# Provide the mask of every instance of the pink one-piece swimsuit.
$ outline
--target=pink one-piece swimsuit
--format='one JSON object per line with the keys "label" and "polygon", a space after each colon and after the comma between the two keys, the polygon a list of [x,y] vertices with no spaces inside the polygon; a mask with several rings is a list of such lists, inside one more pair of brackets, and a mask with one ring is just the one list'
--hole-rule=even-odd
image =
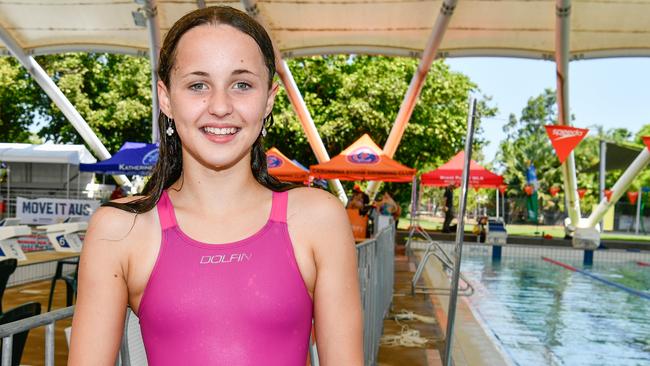
{"label": "pink one-piece swimsuit", "polygon": [[162,231],[162,241],[157,259],[143,294],[138,312],[142,335],[149,365],[235,365],[302,366],[306,364],[312,320],[313,304],[298,267],[286,224],[287,192],[274,192],[271,213],[267,222],[258,232],[243,240],[225,244],[209,244],[196,241],[184,234],[177,224],[172,204],[165,190],[157,205]]}

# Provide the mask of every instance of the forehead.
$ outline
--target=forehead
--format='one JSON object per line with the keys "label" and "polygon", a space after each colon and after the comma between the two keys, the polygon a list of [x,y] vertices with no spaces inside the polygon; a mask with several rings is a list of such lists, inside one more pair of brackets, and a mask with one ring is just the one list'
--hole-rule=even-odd
{"label": "forehead", "polygon": [[245,68],[258,73],[267,70],[263,55],[259,46],[252,37],[231,26],[223,24],[207,24],[192,28],[185,33],[179,41],[175,52],[174,69],[197,68],[207,71],[211,69],[228,70]]}

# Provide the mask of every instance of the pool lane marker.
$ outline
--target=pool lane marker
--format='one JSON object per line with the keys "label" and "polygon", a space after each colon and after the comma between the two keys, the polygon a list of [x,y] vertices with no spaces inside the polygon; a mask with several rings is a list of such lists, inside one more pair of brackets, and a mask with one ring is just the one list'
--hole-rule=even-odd
{"label": "pool lane marker", "polygon": [[611,281],[605,279],[588,272],[579,269],[565,263],[554,260],[547,257],[542,256],[541,258],[545,261],[559,266],[564,268],[584,275],[608,285],[638,296],[643,298],[650,301],[650,294],[645,292],[633,289]]}
{"label": "pool lane marker", "polygon": [[637,261],[636,264],[640,266],[649,267],[650,267],[650,263],[639,261]]}

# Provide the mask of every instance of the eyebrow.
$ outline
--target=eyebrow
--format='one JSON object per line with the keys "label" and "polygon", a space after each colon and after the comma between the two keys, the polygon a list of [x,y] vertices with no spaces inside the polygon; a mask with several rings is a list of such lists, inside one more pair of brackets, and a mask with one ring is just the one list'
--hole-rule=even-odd
{"label": "eyebrow", "polygon": [[[185,78],[190,76],[194,76],[209,77],[210,74],[206,72],[202,71],[193,71],[182,76],[182,78]],[[249,70],[245,69],[237,69],[232,72],[232,75],[250,74],[255,76],[259,76],[257,74]]]}
{"label": "eyebrow", "polygon": [[251,74],[255,76],[259,76],[258,75],[251,71],[246,69],[237,69],[232,72],[233,75],[247,74]]}

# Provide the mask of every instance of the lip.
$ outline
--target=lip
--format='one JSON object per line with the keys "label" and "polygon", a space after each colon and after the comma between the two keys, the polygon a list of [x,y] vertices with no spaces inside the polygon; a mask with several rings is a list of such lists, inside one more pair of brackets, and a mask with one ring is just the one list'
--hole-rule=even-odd
{"label": "lip", "polygon": [[241,126],[235,125],[236,124],[218,123],[211,123],[209,124],[201,125],[199,128],[202,130],[207,127],[214,128],[236,128],[241,129]]}
{"label": "lip", "polygon": [[[200,128],[201,133],[210,141],[214,143],[218,143],[220,144],[227,143],[235,139],[241,130],[242,128],[234,125],[222,124],[208,124]],[[215,128],[236,128],[237,132],[231,135],[216,135],[206,132],[205,129],[206,127]]]}

